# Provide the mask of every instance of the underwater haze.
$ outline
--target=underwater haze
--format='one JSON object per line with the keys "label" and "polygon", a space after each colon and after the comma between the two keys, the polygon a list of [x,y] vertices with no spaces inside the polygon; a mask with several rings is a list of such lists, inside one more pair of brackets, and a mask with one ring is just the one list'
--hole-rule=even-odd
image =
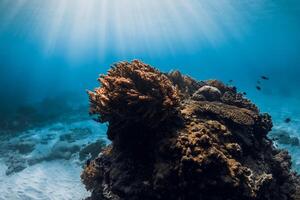
{"label": "underwater haze", "polygon": [[91,90],[99,85],[97,81],[98,75],[106,72],[114,62],[138,59],[165,72],[176,69],[198,80],[219,79],[227,84],[236,86],[240,92],[245,92],[248,98],[258,105],[262,112],[267,112],[271,114],[274,124],[270,137],[277,137],[275,145],[288,150],[292,157],[294,170],[300,172],[300,19],[300,1],[295,0],[150,0],[14,0],[0,0],[0,195],[0,199],[81,199],[89,195],[80,181],[80,172],[85,162],[96,155],[108,141],[106,137],[106,126],[94,122],[88,114],[88,97],[85,90]]}

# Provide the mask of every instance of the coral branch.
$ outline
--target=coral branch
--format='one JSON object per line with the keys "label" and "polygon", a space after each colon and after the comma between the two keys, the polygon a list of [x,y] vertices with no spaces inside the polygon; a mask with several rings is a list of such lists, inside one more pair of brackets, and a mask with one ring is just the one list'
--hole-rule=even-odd
{"label": "coral branch", "polygon": [[152,128],[158,126],[166,120],[177,114],[177,110],[176,109],[179,103],[177,88],[171,82],[168,77],[150,66],[136,60],[131,63],[125,62],[121,62],[116,64],[108,71],[107,75],[101,75],[99,79],[98,79],[101,84],[101,88],[96,88],[94,92],[88,91],[91,105],[89,113],[98,115],[99,122],[108,122],[112,125],[116,123],[121,124],[125,128],[128,124],[139,123]]}

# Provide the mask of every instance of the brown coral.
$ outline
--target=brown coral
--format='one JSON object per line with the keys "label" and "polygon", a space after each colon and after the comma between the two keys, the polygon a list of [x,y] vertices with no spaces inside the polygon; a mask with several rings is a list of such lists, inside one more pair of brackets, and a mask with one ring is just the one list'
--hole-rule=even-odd
{"label": "brown coral", "polygon": [[[270,115],[260,114],[256,106],[237,92],[235,88],[227,86],[216,80],[204,82],[198,82],[177,72],[166,76],[151,67],[135,60],[131,63],[118,63],[107,75],[100,78],[101,88],[96,89],[94,93],[90,93],[92,113],[100,114],[100,120],[110,122],[108,133],[113,143],[108,147],[93,161],[87,166],[82,174],[82,179],[88,190],[92,192],[91,199],[108,200],[187,200],[191,199],[200,200],[241,200],[298,200],[300,180],[297,174],[291,171],[291,161],[289,155],[285,152],[274,148],[271,141],[266,137],[272,126]],[[194,100],[194,94],[203,86],[213,87],[220,91],[220,98],[215,98],[211,101],[205,101],[210,93],[200,93],[205,97]],[[114,124],[124,125],[128,128],[116,129]],[[180,96],[175,88],[179,88]],[[110,136],[126,136],[123,138]],[[181,116],[176,118],[171,116]],[[153,113],[144,115],[148,112]]]}
{"label": "brown coral", "polygon": [[126,62],[121,62],[116,64],[108,71],[107,75],[101,75],[99,79],[98,79],[101,84],[101,88],[96,88],[94,92],[89,92],[91,106],[90,113],[99,115],[99,122],[109,122],[111,126],[126,127],[127,124],[137,123],[146,125],[153,128],[176,114],[179,101],[178,96],[178,90],[165,75],[150,66],[136,60],[130,63]]}
{"label": "brown coral", "polygon": [[198,82],[186,75],[181,74],[178,70],[174,70],[167,74],[167,75],[174,85],[177,86],[182,96],[186,96],[186,95],[190,96],[199,88],[205,84],[202,82]]}

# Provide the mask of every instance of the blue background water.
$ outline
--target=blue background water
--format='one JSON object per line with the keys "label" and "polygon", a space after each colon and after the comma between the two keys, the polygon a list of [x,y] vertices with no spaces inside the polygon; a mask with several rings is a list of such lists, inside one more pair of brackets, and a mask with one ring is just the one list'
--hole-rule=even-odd
{"label": "blue background water", "polygon": [[[197,79],[220,79],[227,83],[230,80],[253,101],[264,111],[271,113],[274,121],[275,129],[286,130],[293,136],[300,137],[300,36],[300,2],[296,0],[248,0],[242,1],[232,0],[73,0],[0,0],[0,114],[5,115],[20,105],[39,101],[48,97],[59,96],[72,98],[74,102],[88,103],[85,89],[92,89],[98,85],[96,79],[99,73],[105,73],[112,63],[122,60],[140,59],[164,71],[177,69]],[[300,148],[288,145],[280,145],[280,147],[289,149],[293,157],[294,167],[300,171]],[[261,81],[261,91],[256,90],[257,80]],[[287,117],[291,117],[292,122],[287,124],[282,121]],[[269,76],[269,81],[260,80],[261,75]]]}
{"label": "blue background water", "polygon": [[218,78],[226,81],[233,79],[236,85],[250,92],[252,99],[257,99],[256,95],[261,95],[253,92],[256,80],[262,74],[270,76],[271,80],[262,93],[273,95],[299,97],[300,93],[297,88],[299,84],[300,62],[299,50],[300,42],[300,3],[296,0],[281,1],[277,0],[249,0],[245,1],[225,0],[217,1],[191,0],[187,1],[179,0],[156,0],[152,1],[142,0],[105,0],[99,1],[93,0],[85,1],[51,0],[47,1],[31,0],[2,0],[0,4],[0,45],[1,101],[11,104],[12,100],[17,102],[68,91],[75,92],[79,95],[84,95],[84,89],[95,87],[97,74],[106,72],[111,63],[121,60],[130,60],[138,58],[165,71],[176,68],[198,79]]}

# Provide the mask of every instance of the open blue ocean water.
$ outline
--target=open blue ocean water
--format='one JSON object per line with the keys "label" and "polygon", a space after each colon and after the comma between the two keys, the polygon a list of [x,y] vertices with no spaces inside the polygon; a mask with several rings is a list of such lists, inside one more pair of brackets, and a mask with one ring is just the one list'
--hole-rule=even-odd
{"label": "open blue ocean water", "polygon": [[0,0],[0,200],[13,199],[81,199],[89,195],[80,181],[80,172],[85,161],[90,155],[86,155],[85,150],[94,145],[99,147],[102,142],[109,142],[106,138],[106,125],[94,122],[88,115],[88,98],[85,90],[98,87],[97,79],[98,75],[107,71],[112,63],[139,59],[166,72],[176,69],[198,80],[219,79],[227,84],[234,85],[250,99],[259,106],[260,110],[271,114],[274,124],[273,130],[270,136],[282,137],[273,144],[289,151],[293,162],[293,169],[300,172],[300,1],[296,0],[208,0],[56,0]]}

